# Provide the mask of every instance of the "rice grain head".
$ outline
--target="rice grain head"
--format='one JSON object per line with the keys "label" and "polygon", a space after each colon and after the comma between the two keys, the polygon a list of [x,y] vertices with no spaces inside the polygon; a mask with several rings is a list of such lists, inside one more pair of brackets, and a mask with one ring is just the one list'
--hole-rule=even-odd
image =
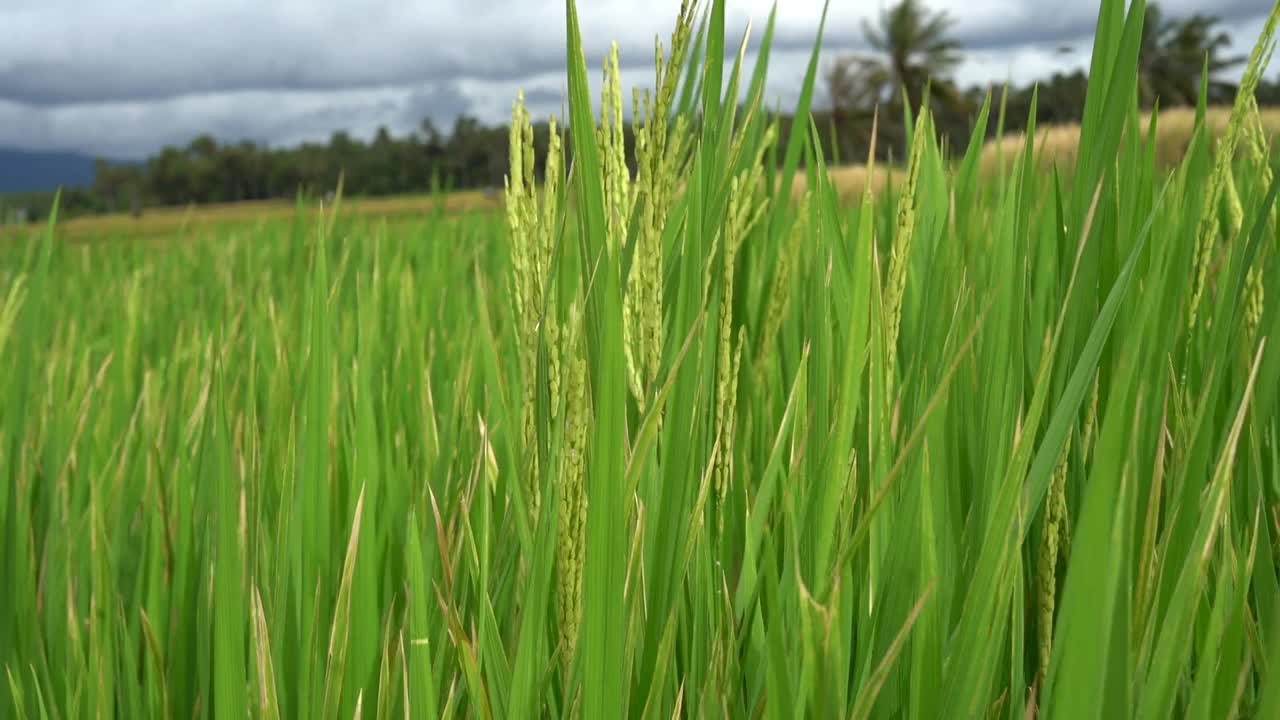
{"label": "rice grain head", "polygon": [[560,140],[553,117],[550,126],[550,137],[545,169],[547,183],[539,203],[535,172],[533,131],[522,91],[514,102],[509,140],[510,152],[509,173],[505,182],[506,215],[512,254],[512,278],[518,340],[517,360],[520,372],[521,432],[532,515],[536,517],[540,501],[538,484],[539,470],[537,436],[538,354],[542,347],[548,352],[548,386],[553,418],[557,416],[560,402],[560,365],[558,352],[555,298],[546,288],[550,275],[562,164]]}
{"label": "rice grain head", "polygon": [[887,354],[886,367],[888,396],[893,397],[897,367],[897,344],[901,323],[901,314],[910,260],[910,254],[916,223],[917,195],[926,134],[931,131],[927,98],[915,125],[910,152],[907,177],[899,199],[896,228],[891,247],[885,305],[887,321]]}
{"label": "rice grain head", "polygon": [[630,173],[626,161],[622,95],[617,44],[613,43],[608,57],[605,61],[601,95],[601,117],[597,133],[598,143],[603,155],[602,170],[602,186],[604,190],[608,247],[612,256],[617,257],[625,243],[633,198]]}
{"label": "rice grain head", "polygon": [[[558,222],[560,189],[563,183],[563,158],[562,143],[554,114],[549,120],[549,141],[544,170],[544,182],[541,220],[539,227],[539,266],[543,278],[550,278]],[[552,418],[559,418],[562,401],[562,389],[560,341],[556,295],[549,287],[544,287],[543,291],[545,308],[543,327],[549,359],[549,384]]]}
{"label": "rice grain head", "polygon": [[1057,588],[1057,566],[1061,552],[1064,548],[1066,513],[1065,485],[1070,447],[1069,441],[1064,448],[1054,472],[1045,502],[1045,514],[1040,541],[1037,570],[1038,575],[1037,596],[1039,611],[1039,669],[1041,682],[1047,677],[1053,642],[1053,628]]}
{"label": "rice grain head", "polygon": [[[1262,318],[1265,301],[1265,291],[1262,273],[1267,248],[1265,245],[1254,261],[1254,265],[1248,269],[1246,280],[1245,321],[1246,343],[1251,347],[1255,343]],[[1269,160],[1269,148],[1264,125],[1255,97],[1250,96],[1250,101],[1252,122],[1248,124],[1246,146],[1251,164],[1259,174],[1260,187],[1271,187],[1274,176]],[[1266,213],[1266,221],[1269,227],[1268,237],[1274,237],[1276,218],[1276,211],[1274,207]]]}
{"label": "rice grain head", "polygon": [[631,201],[639,209],[638,236],[624,295],[624,348],[630,390],[640,409],[644,410],[656,379],[663,348],[662,325],[662,280],[664,269],[662,241],[670,211],[677,178],[682,176],[688,160],[685,117],[678,116],[674,130],[668,130],[669,117],[692,26],[691,4],[685,1],[673,32],[670,64],[665,63],[661,39],[655,39],[655,98],[649,90],[633,89],[633,117],[636,121],[635,150],[637,170]]}
{"label": "rice grain head", "polygon": [[521,387],[521,436],[524,452],[527,490],[530,494],[531,515],[536,516],[539,504],[537,481],[538,473],[538,455],[536,445],[536,359],[537,355],[535,310],[539,307],[537,285],[538,279],[536,241],[537,231],[536,223],[532,218],[532,184],[531,151],[526,153],[524,128],[529,122],[521,91],[513,107],[509,141],[509,173],[505,181],[507,222],[511,243],[514,299],[517,315],[518,348],[517,353]]}
{"label": "rice grain head", "polygon": [[582,352],[580,338],[581,317],[576,302],[570,311],[569,329],[566,334],[565,354],[568,371],[565,429],[565,447],[561,465],[560,488],[558,561],[559,593],[559,624],[562,666],[567,676],[575,654],[582,613],[582,580],[585,561],[586,502],[585,479],[587,436],[590,417],[587,399],[586,359]]}
{"label": "rice grain head", "polygon": [[792,269],[796,264],[801,242],[809,228],[805,218],[809,217],[809,211],[812,195],[808,191],[802,197],[797,220],[792,227],[787,241],[777,258],[768,298],[755,371],[757,384],[763,382],[764,363],[768,358],[770,348],[780,332],[792,288],[791,277]]}
{"label": "rice grain head", "polygon": [[1197,324],[1199,307],[1204,293],[1209,269],[1212,264],[1218,232],[1216,208],[1229,182],[1238,141],[1246,117],[1250,110],[1261,75],[1269,63],[1275,47],[1274,41],[1277,24],[1280,19],[1280,4],[1276,4],[1268,17],[1261,34],[1251,54],[1236,96],[1228,126],[1216,150],[1214,169],[1210,177],[1206,200],[1206,210],[1202,213],[1197,231],[1197,251],[1194,256],[1193,287],[1188,316],[1189,327],[1194,329]]}
{"label": "rice grain head", "polygon": [[727,494],[731,474],[738,379],[744,336],[739,332],[736,350],[733,349],[732,311],[735,288],[735,276],[738,254],[744,241],[762,216],[767,206],[758,196],[762,189],[764,148],[774,140],[771,129],[753,164],[732,179],[724,234],[722,288],[718,342],[716,400],[715,420],[717,437],[720,443],[715,482],[717,497],[722,503]]}

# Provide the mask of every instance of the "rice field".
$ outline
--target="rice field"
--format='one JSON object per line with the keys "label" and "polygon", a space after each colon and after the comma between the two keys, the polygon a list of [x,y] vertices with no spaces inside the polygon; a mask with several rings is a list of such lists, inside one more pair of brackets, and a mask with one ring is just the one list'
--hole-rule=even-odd
{"label": "rice field", "polygon": [[[628,171],[620,126],[631,94],[619,85],[617,57],[584,59],[574,0],[566,2],[569,114],[546,155],[535,156],[524,106],[514,105],[510,176],[501,211],[381,218],[342,205],[174,232],[170,243],[119,237],[71,242],[59,227],[0,243],[0,718],[383,718],[404,717],[1277,718],[1280,707],[1280,249],[1273,154],[1251,91],[1272,50],[1278,12],[1267,22],[1224,130],[1196,117],[1185,152],[1170,168],[1157,158],[1158,117],[1144,124],[1134,98],[1143,1],[1102,0],[1078,155],[1068,176],[1039,164],[1034,130],[1009,162],[984,173],[982,127],[997,120],[999,97],[983,108],[972,144],[944,155],[925,108],[912,119],[908,163],[886,186],[841,203],[811,130],[781,145],[762,102],[774,21],[764,27],[755,65],[725,35],[725,2],[686,3],[639,107],[638,173]],[[806,118],[822,50],[819,34],[796,112]],[[604,60],[600,97],[588,80]]]}
{"label": "rice field", "polygon": [[[175,238],[240,232],[270,223],[294,220],[300,211],[299,203],[282,201],[248,201],[236,203],[153,208],[136,217],[126,213],[78,217],[58,222],[58,238],[74,241],[95,241],[103,238],[168,241]],[[482,191],[454,191],[445,193],[347,199],[345,203],[347,215],[396,221],[445,213],[456,214],[498,211],[501,207],[501,194]],[[25,228],[0,225],[0,243],[21,236]],[[303,202],[305,208],[314,209],[315,203]]]}

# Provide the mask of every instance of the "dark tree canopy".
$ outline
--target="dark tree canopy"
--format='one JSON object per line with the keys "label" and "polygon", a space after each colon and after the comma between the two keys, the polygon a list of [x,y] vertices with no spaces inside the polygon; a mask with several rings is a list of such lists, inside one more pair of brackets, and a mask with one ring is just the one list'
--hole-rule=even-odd
{"label": "dark tree canopy", "polygon": [[1157,102],[1164,107],[1196,104],[1205,68],[1209,73],[1209,99],[1211,103],[1230,102],[1236,86],[1221,79],[1221,73],[1244,62],[1243,56],[1225,55],[1231,44],[1230,37],[1219,28],[1220,18],[1198,13],[1186,18],[1168,18],[1158,4],[1152,3],[1147,6],[1139,57],[1139,94],[1143,105],[1149,107]]}
{"label": "dark tree canopy", "polygon": [[959,43],[949,35],[953,21],[946,12],[929,10],[921,0],[901,0],[883,10],[875,24],[863,22],[863,35],[874,54],[837,57],[827,72],[828,91],[834,108],[848,112],[866,111],[875,107],[898,108],[904,97],[912,108],[919,106],[928,87],[946,103],[957,103],[961,96],[950,88],[950,75],[962,60]]}

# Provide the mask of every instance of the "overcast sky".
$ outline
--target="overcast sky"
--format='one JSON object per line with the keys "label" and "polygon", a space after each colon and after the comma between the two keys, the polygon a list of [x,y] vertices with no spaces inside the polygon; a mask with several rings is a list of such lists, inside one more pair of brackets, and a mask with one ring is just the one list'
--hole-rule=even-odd
{"label": "overcast sky", "polygon": [[[444,129],[463,111],[491,123],[505,120],[517,89],[524,89],[537,115],[560,111],[564,85],[564,2],[557,0],[0,0],[0,146],[76,150],[120,158],[139,157],[207,130],[224,141],[246,139],[278,145],[324,139],[339,128],[367,138],[381,125],[403,134],[428,116]],[[1011,79],[1019,82],[1086,65],[1098,3],[1088,0],[928,0],[931,7],[950,11],[967,58],[956,79],[965,84]],[[627,85],[651,83],[654,36],[661,34],[665,43],[680,0],[578,0],[590,65],[597,68],[611,40],[618,42]],[[823,0],[780,0],[769,87],[771,101],[793,103],[817,28]],[[1272,0],[1164,0],[1168,14],[1203,12],[1219,15],[1234,38],[1236,52],[1249,51]],[[881,0],[832,0],[824,55],[862,50],[861,18],[876,13]],[[759,40],[772,0],[728,0],[729,25],[735,47],[749,20],[755,23],[750,48]]]}

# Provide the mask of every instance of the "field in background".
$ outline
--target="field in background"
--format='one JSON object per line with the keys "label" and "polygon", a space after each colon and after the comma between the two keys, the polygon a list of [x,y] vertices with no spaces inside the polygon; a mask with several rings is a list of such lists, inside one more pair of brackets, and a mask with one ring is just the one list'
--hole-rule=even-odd
{"label": "field in background", "polygon": [[[168,236],[249,225],[292,217],[296,211],[295,203],[280,201],[151,209],[138,219],[125,214],[77,218],[58,225],[69,238],[90,239],[96,236],[164,238]],[[360,217],[393,219],[420,217],[442,210],[451,213],[497,210],[502,208],[502,194],[479,191],[459,191],[442,196],[422,195],[381,198],[347,198],[348,211]],[[1184,155],[1194,135],[1195,109],[1178,108],[1161,112],[1157,129],[1155,155],[1160,168],[1172,168]],[[864,164],[830,168],[831,182],[842,204],[855,203],[869,186],[878,193],[889,183],[901,182],[904,168],[880,166],[872,174]],[[1061,170],[1070,171],[1078,155],[1079,125],[1042,127],[1037,133],[1036,154],[1041,168],[1047,171],[1056,163]],[[983,149],[980,166],[982,178],[995,177],[999,157],[1004,156],[1006,164],[1014,162],[1026,142],[1022,134],[1014,134],[1000,142],[990,141]],[[1207,126],[1215,138],[1226,130],[1231,108],[1209,108],[1206,114]],[[1258,115],[1268,138],[1280,131],[1280,109],[1262,109]],[[807,187],[807,177],[801,174],[793,186],[793,199],[801,199]],[[22,229],[0,228],[0,236],[22,234]],[[1142,116],[1142,130],[1149,128],[1150,115]]]}
{"label": "field in background", "polygon": [[[1196,110],[1192,108],[1175,108],[1159,112],[1155,135],[1154,155],[1157,165],[1162,168],[1173,168],[1183,160],[1196,133]],[[1036,152],[1040,168],[1045,171],[1051,171],[1055,163],[1060,169],[1069,170],[1074,167],[1079,155],[1080,126],[1074,125],[1060,125],[1041,128],[1036,134]],[[993,173],[997,168],[998,160],[1002,155],[1007,162],[1014,162],[1025,145],[1025,135],[1019,134],[1006,137],[1000,142],[992,142],[983,150],[983,173]],[[1231,108],[1215,107],[1205,111],[1205,124],[1211,138],[1219,138],[1226,132],[1230,122]],[[1256,111],[1262,132],[1269,139],[1280,133],[1280,108],[1261,108]],[[1141,130],[1145,135],[1150,129],[1151,115],[1144,113],[1140,119]]]}
{"label": "field in background", "polygon": [[[971,144],[944,156],[927,112],[916,118],[905,168],[826,170],[815,138],[794,132],[783,147],[761,106],[770,53],[766,43],[755,69],[732,62],[723,1],[709,2],[702,36],[689,5],[678,20],[641,133],[640,174],[627,173],[617,55],[607,58],[597,118],[572,0],[567,25],[573,171],[552,134],[545,184],[534,183],[531,117],[515,104],[508,195],[339,202],[324,211],[270,203],[77,221],[0,245],[0,717],[426,718],[1192,718],[1280,718],[1280,233],[1271,116],[1253,113],[1250,63],[1234,113],[1198,127],[1172,112],[1149,143],[1133,99],[1144,2],[1102,0],[1091,83],[1081,128],[1008,141],[1008,163],[991,162],[984,107]],[[816,47],[795,116],[808,115],[820,49]],[[1054,175],[1039,150],[1072,162]],[[1258,44],[1273,43],[1280,5]]]}
{"label": "field in background", "polygon": [[[139,217],[123,214],[75,218],[58,224],[59,234],[70,239],[121,238],[161,239],[174,236],[233,230],[294,217],[298,210],[296,203],[283,200],[235,203],[219,205],[148,209]],[[395,219],[418,218],[442,212],[453,214],[501,209],[501,194],[481,191],[459,191],[438,195],[425,194],[382,198],[347,198],[343,201],[351,215],[367,219]],[[39,223],[24,228],[0,227],[0,236],[20,236],[40,229]]]}

